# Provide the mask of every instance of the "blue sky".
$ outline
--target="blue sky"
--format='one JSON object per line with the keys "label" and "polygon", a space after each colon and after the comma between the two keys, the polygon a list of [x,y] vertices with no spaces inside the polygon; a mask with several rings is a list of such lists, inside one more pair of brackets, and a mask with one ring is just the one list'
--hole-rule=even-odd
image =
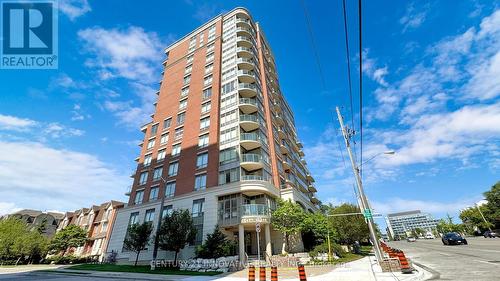
{"label": "blue sky", "polygon": [[[335,203],[354,201],[352,171],[343,163],[338,144],[346,158],[342,140],[338,135],[338,121],[331,116],[335,106],[341,106],[346,121],[350,119],[341,1],[305,1],[325,83],[316,64],[301,1],[163,1],[149,1],[145,4],[131,1],[65,1],[59,2],[59,70],[0,70],[0,214],[20,208],[65,211],[112,199],[123,200],[139,151],[138,144],[142,137],[138,127],[147,122],[152,112],[164,57],[163,48],[217,14],[239,6],[247,7],[263,28],[276,57],[281,87],[294,112],[299,134],[304,143],[307,160],[315,177],[321,201]],[[375,211],[383,213],[416,209],[429,212],[439,217],[449,213],[456,216],[457,210],[482,199],[481,194],[500,178],[500,10],[498,1],[364,1],[363,36],[364,71],[364,159],[389,148],[398,151],[394,156],[380,156],[364,166],[365,186]],[[358,78],[357,1],[347,1],[354,100],[358,104]],[[356,105],[353,116],[357,125],[360,111]]]}

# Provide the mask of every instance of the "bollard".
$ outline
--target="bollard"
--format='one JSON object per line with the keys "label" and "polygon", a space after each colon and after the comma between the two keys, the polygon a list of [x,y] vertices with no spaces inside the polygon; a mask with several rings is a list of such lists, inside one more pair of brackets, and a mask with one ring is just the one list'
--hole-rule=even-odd
{"label": "bollard", "polygon": [[411,273],[413,270],[410,265],[408,261],[403,252],[404,251],[398,251],[396,254],[398,258],[400,263],[401,271],[404,273]]}
{"label": "bollard", "polygon": [[266,281],[266,267],[261,266],[259,269],[260,270],[259,273],[259,281]]}
{"label": "bollard", "polygon": [[278,275],[277,268],[276,266],[272,266],[271,269],[271,281],[278,281]]}
{"label": "bollard", "polygon": [[250,265],[249,268],[248,277],[248,281],[255,281],[255,267],[252,265]]}
{"label": "bollard", "polygon": [[298,266],[299,276],[299,280],[302,281],[307,281],[304,265],[300,264]]}

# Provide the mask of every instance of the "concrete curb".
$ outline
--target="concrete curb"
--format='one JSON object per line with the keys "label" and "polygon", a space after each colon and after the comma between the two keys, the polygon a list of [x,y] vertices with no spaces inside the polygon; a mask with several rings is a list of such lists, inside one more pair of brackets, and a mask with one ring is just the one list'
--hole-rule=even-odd
{"label": "concrete curb", "polygon": [[436,280],[440,279],[440,273],[437,271],[431,268],[417,262],[413,262],[414,265],[419,268],[425,273],[425,272],[428,274],[425,274],[425,278],[420,280]]}

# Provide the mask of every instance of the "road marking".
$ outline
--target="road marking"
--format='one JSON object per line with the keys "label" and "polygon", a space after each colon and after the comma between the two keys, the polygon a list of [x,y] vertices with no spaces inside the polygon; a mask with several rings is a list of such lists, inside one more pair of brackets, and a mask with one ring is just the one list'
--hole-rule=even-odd
{"label": "road marking", "polygon": [[500,264],[492,263],[487,261],[475,260],[474,261],[483,263],[491,265],[500,266]]}
{"label": "road marking", "polygon": [[452,256],[450,254],[446,254],[441,252],[439,254],[446,256]]}

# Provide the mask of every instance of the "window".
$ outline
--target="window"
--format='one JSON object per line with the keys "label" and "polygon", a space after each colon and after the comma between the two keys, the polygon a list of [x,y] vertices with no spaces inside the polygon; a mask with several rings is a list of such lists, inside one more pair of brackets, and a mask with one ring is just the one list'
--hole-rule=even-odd
{"label": "window", "polygon": [[206,135],[199,136],[199,139],[198,148],[204,148],[208,146],[209,142],[209,134],[204,134]]}
{"label": "window", "polygon": [[239,180],[239,168],[235,168],[231,169],[219,172],[219,184],[224,184],[237,181]]}
{"label": "window", "polygon": [[197,160],[196,165],[197,169],[203,168],[207,167],[208,161],[208,153],[202,153],[204,154],[200,154],[197,156]]}
{"label": "window", "polygon": [[204,90],[203,89],[202,98],[203,100],[208,99],[211,97],[212,93],[212,88],[208,88]]}
{"label": "window", "polygon": [[179,110],[181,110],[186,109],[187,105],[187,99],[183,99],[185,100],[181,100],[179,103]]}
{"label": "window", "polygon": [[162,175],[163,167],[157,167],[159,168],[155,168],[153,174],[153,180],[158,180],[160,179]]}
{"label": "window", "polygon": [[204,37],[204,33],[202,33],[200,34],[199,43],[200,48],[203,44]]}
{"label": "window", "polygon": [[169,164],[168,175],[169,177],[176,176],[178,172],[178,162],[173,162]]}
{"label": "window", "polygon": [[227,83],[222,86],[222,94],[225,94],[235,90],[236,88],[236,80],[233,81],[228,83]]}
{"label": "window", "polygon": [[237,132],[236,128],[231,128],[220,132],[220,142],[223,144],[230,142],[237,139]]}
{"label": "window", "polygon": [[172,147],[172,151],[171,155],[174,157],[179,155],[181,151],[181,145],[179,144],[177,144]]}
{"label": "window", "polygon": [[200,130],[205,130],[209,128],[210,124],[210,117],[206,117],[200,120]]}
{"label": "window", "polygon": [[193,61],[193,55],[191,55],[187,57],[186,60],[187,64],[194,62]]}
{"label": "window", "polygon": [[164,133],[163,135],[162,133],[160,140],[160,144],[162,145],[167,143],[169,138],[169,134],[168,133]]}
{"label": "window", "polygon": [[158,199],[158,197],[159,187],[157,186],[151,188],[149,196],[149,200],[152,201]]}
{"label": "window", "polygon": [[203,103],[201,106],[201,114],[204,114],[210,112],[211,108],[211,102],[209,101],[210,102]]}
{"label": "window", "polygon": [[207,46],[207,53],[208,53],[214,50],[214,46],[215,47],[213,43]]}
{"label": "window", "polygon": [[157,157],[157,161],[159,161],[163,160],[166,156],[166,149],[161,149],[163,150],[159,150],[158,153]]}
{"label": "window", "polygon": [[197,190],[205,189],[206,187],[206,174],[201,174],[203,175],[197,175],[195,178],[195,185],[194,189]]}
{"label": "window", "polygon": [[185,85],[189,84],[191,80],[191,76],[189,75],[187,76],[185,76],[183,80],[184,85]]}
{"label": "window", "polygon": [[207,86],[211,84],[213,79],[213,77],[214,76],[210,75],[204,78],[204,86]]}
{"label": "window", "polygon": [[170,127],[171,125],[171,118],[168,118],[164,120],[164,124],[163,128],[165,129]]}
{"label": "window", "polygon": [[151,136],[156,135],[158,128],[158,124],[156,124],[152,126],[151,129]]}
{"label": "window", "polygon": [[209,42],[215,38],[215,36],[216,28],[214,24],[213,26],[211,26],[208,33],[208,37],[207,41]]}
{"label": "window", "polygon": [[163,218],[167,216],[170,216],[172,214],[173,210],[173,206],[171,205],[166,205],[168,206],[164,206],[162,212],[161,218]]}
{"label": "window", "polygon": [[196,36],[193,36],[190,40],[190,42],[188,52],[190,52],[194,51],[194,50],[196,47]]}
{"label": "window", "polygon": [[226,163],[231,162],[237,160],[237,153],[236,148],[232,147],[232,148],[225,149],[221,151],[220,150],[219,161],[221,163]]}
{"label": "window", "polygon": [[203,211],[204,201],[206,200],[202,199],[197,199],[199,200],[193,200],[192,211],[192,216],[195,217],[203,216]]}
{"label": "window", "polygon": [[154,219],[155,209],[147,209],[145,215],[144,222],[152,222]]}
{"label": "window", "polygon": [[146,183],[147,182],[148,172],[143,172],[140,174],[139,183],[141,185],[142,185]]}
{"label": "window", "polygon": [[206,56],[206,62],[208,63],[213,61],[214,60],[214,56],[215,56],[213,52],[211,53],[210,54]]}
{"label": "window", "polygon": [[149,154],[145,156],[143,164],[145,167],[149,166],[151,164],[152,156],[153,155]]}
{"label": "window", "polygon": [[177,117],[177,125],[182,125],[184,123],[185,119],[185,112],[178,114]]}
{"label": "window", "polygon": [[184,127],[180,127],[180,128],[175,129],[174,140],[178,140],[182,138],[184,129],[182,128]]}
{"label": "window", "polygon": [[129,226],[135,224],[139,222],[138,220],[139,216],[139,212],[135,212],[130,214],[129,222]]}
{"label": "window", "polygon": [[208,74],[212,72],[213,71],[213,67],[214,67],[213,63],[210,64],[205,66],[205,74]]}
{"label": "window", "polygon": [[144,192],[142,189],[141,191],[137,191],[135,196],[134,203],[134,204],[138,204],[142,203],[144,194]]}
{"label": "window", "polygon": [[155,139],[152,139],[148,141],[147,148],[148,150],[153,148],[155,144]]}
{"label": "window", "polygon": [[183,87],[185,88],[181,89],[181,97],[184,97],[188,95],[189,93],[189,87]]}
{"label": "window", "polygon": [[187,74],[191,73],[192,69],[192,65],[190,65],[186,67],[185,70],[185,74]]}
{"label": "window", "polygon": [[166,184],[165,196],[166,198],[170,198],[174,196],[175,192],[176,184],[176,182],[174,181]]}

